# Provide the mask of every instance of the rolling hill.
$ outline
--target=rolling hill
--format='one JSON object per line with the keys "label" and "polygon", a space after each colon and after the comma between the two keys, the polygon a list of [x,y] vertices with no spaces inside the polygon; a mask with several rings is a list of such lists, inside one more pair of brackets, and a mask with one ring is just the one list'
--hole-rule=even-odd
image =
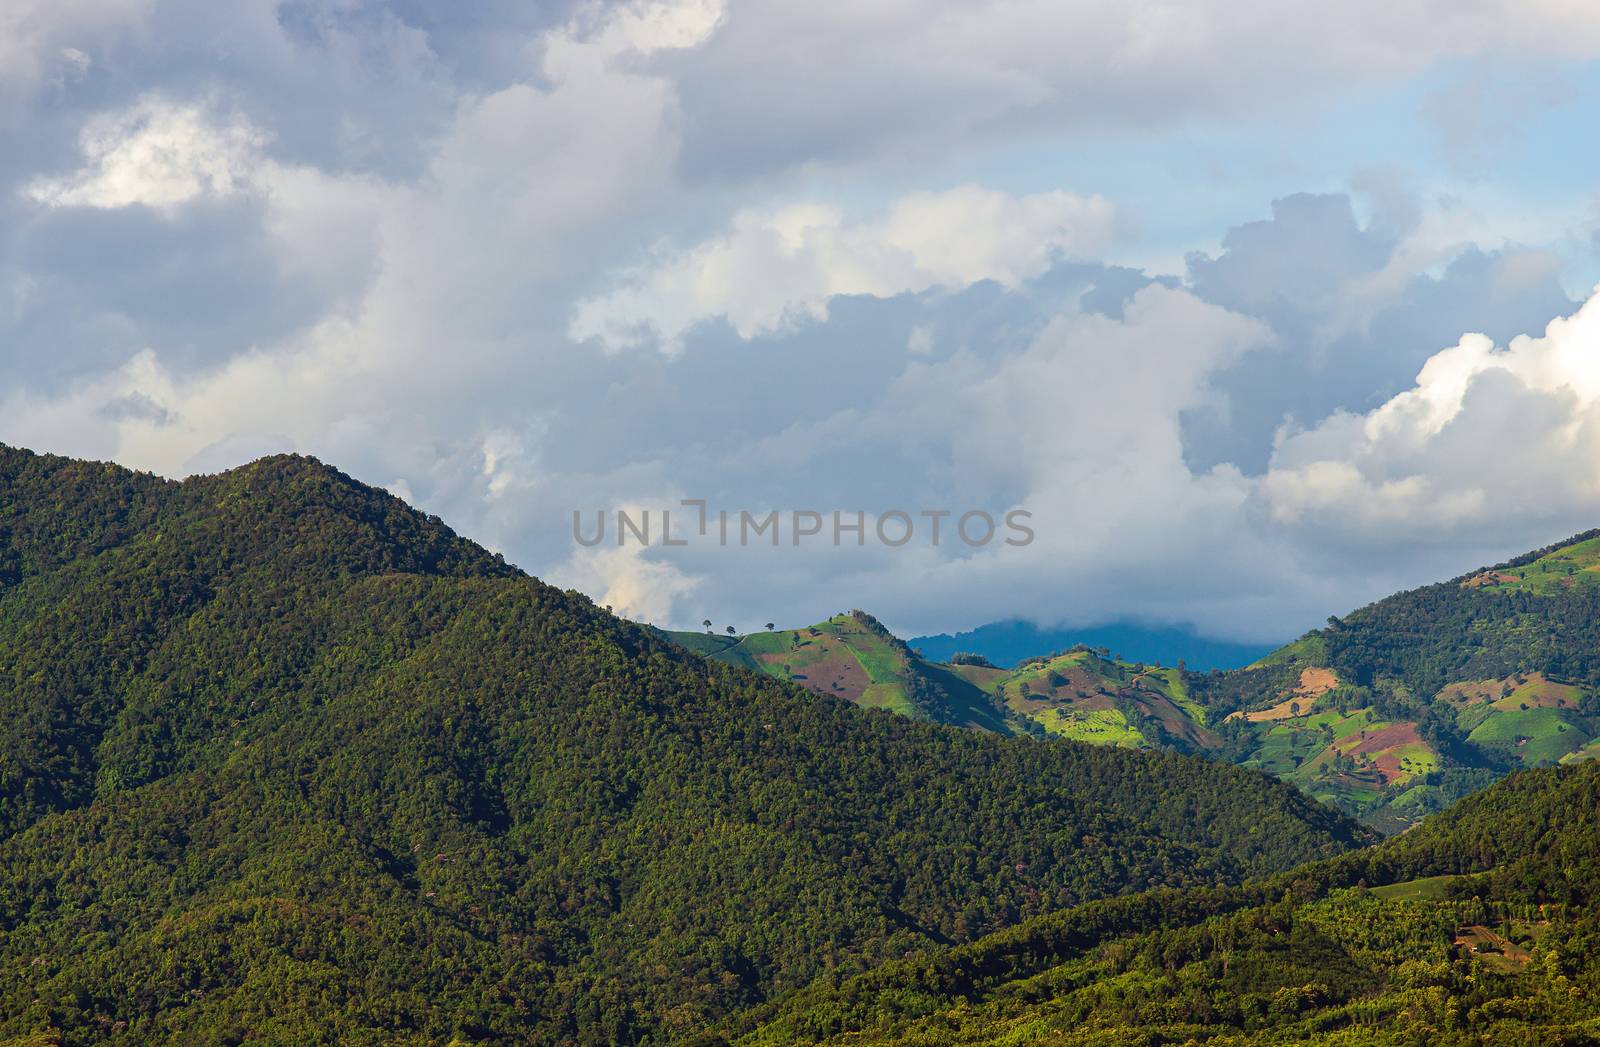
{"label": "rolling hill", "polygon": [[1206,710],[1188,696],[1183,672],[1121,661],[1082,647],[1049,656],[1026,658],[1014,669],[1001,669],[980,658],[964,658],[952,665],[930,662],[886,630],[874,617],[858,609],[803,628],[735,636],[681,631],[661,635],[710,659],[756,670],[870,708],[881,708],[916,719],[999,733],[1054,737],[1127,748],[1204,752],[1220,743],[1206,725]]}
{"label": "rolling hill", "polygon": [[1223,741],[1208,723],[1209,711],[1189,694],[1189,682],[1195,675],[1181,669],[1120,660],[1106,650],[1079,645],[1059,653],[1024,657],[1012,669],[998,666],[981,657],[958,655],[954,663],[933,662],[896,637],[871,615],[857,609],[806,627],[741,634],[661,630],[665,638],[713,660],[747,668],[867,707],[884,709],[917,719],[1008,734],[1027,734],[1124,747],[1206,753],[1219,750]]}
{"label": "rolling hill", "polygon": [[1140,748],[1168,748],[1184,752],[1203,752],[1217,745],[1217,738],[1206,726],[1207,712],[1190,698],[1180,670],[1120,662],[1082,646],[1062,653],[1023,660],[1014,670],[1005,671],[969,662],[951,667],[953,672],[991,695],[1015,717],[1039,725],[1047,735],[1080,741]]}
{"label": "rolling hill", "polygon": [[1037,919],[970,944],[884,965],[866,974],[830,976],[774,1004],[754,1009],[702,1043],[900,1045],[1105,1045],[1178,1043],[1372,1045],[1588,1045],[1600,1037],[1600,814],[1600,764],[1522,772],[1386,844],[1236,887],[1164,891],[1094,903]]}
{"label": "rolling hill", "polygon": [[820,691],[923,719],[995,731],[1064,738],[1097,744],[1200,754],[1273,774],[1383,832],[1397,832],[1516,769],[1579,761],[1600,753],[1600,533],[1591,533],[1437,585],[1400,593],[1339,618],[1241,669],[1205,672],[1120,660],[1107,649],[1083,646],[1021,659],[1010,669],[970,655],[957,655],[954,664],[933,663],[887,633],[871,616],[855,612],[806,629],[729,638],[686,633],[671,636],[715,658],[754,667]]}
{"label": "rolling hill", "polygon": [[1400,593],[1339,618],[1240,671],[1192,676],[1189,689],[1219,720],[1223,754],[1294,781],[1312,794],[1388,831],[1404,827],[1514,769],[1575,761],[1592,754],[1600,726],[1600,536],[1592,532],[1431,587]]}
{"label": "rolling hill", "polygon": [[924,660],[867,613],[855,610],[803,628],[755,633],[739,636],[689,632],[662,632],[668,639],[715,660],[749,669],[869,708],[884,709],[917,719],[1008,734],[1018,728],[987,695],[947,667]]}
{"label": "rolling hill", "polygon": [[284,455],[180,484],[118,468],[0,447],[0,971],[0,1035],[45,1043],[659,1043],[815,980],[1001,929],[1040,913],[1153,887],[1230,883],[1345,851],[1368,838],[1354,823],[1263,774],[1179,755],[995,736],[860,708],[742,668],[716,664],[519,571],[397,500],[310,459]]}

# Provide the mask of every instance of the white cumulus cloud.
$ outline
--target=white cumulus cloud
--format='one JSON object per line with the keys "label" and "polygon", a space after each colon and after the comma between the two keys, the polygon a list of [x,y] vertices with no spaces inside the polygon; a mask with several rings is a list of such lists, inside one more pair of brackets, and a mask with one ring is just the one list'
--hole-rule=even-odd
{"label": "white cumulus cloud", "polygon": [[1482,335],[1470,334],[1428,359],[1411,387],[1364,415],[1341,411],[1312,428],[1282,434],[1262,489],[1275,520],[1392,534],[1396,531],[1481,528],[1509,515],[1579,519],[1600,504],[1600,295],[1599,291],[1572,316],[1553,320],[1541,337],[1521,336],[1501,348]]}

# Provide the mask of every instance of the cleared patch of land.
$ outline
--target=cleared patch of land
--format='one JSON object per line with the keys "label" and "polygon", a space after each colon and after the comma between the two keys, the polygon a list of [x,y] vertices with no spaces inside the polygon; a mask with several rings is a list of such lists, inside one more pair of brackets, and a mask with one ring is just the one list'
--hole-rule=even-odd
{"label": "cleared patch of land", "polygon": [[1464,581],[1464,586],[1492,591],[1522,591],[1546,595],[1566,589],[1600,586],[1600,538],[1591,538],[1553,551],[1527,564],[1482,572]]}
{"label": "cleared patch of land", "polygon": [[1374,896],[1391,901],[1443,900],[1447,895],[1448,885],[1453,881],[1464,878],[1453,875],[1441,875],[1428,877],[1372,888],[1371,892]]}
{"label": "cleared patch of land", "polygon": [[1236,712],[1230,715],[1229,719],[1241,717],[1252,723],[1270,722],[1298,717],[1311,711],[1317,698],[1339,686],[1337,674],[1331,669],[1323,667],[1308,667],[1302,670],[1297,686],[1281,701],[1270,708],[1248,712]]}
{"label": "cleared patch of land", "polygon": [[1591,740],[1582,730],[1567,721],[1560,709],[1546,707],[1501,711],[1483,721],[1468,734],[1467,739],[1473,743],[1494,745],[1510,749],[1525,765],[1532,766],[1548,762],[1556,762],[1568,754],[1585,746]]}
{"label": "cleared patch of land", "polygon": [[1521,970],[1533,958],[1528,950],[1494,930],[1482,925],[1468,925],[1459,930],[1453,940],[1453,944],[1466,950],[1487,966],[1504,971]]}

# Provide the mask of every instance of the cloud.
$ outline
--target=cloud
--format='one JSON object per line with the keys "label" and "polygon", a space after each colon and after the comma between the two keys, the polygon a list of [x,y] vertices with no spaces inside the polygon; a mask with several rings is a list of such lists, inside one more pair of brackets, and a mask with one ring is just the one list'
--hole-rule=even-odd
{"label": "cloud", "polygon": [[1501,68],[1509,63],[1491,60],[1471,63],[1468,68],[1453,75],[1424,98],[1419,111],[1435,133],[1446,155],[1458,169],[1472,173],[1494,158],[1523,126],[1543,111],[1574,102],[1575,92],[1559,73],[1539,65],[1524,63],[1513,69]]}
{"label": "cloud", "polygon": [[1541,337],[1518,337],[1502,348],[1483,335],[1470,334],[1426,360],[1412,387],[1365,414],[1338,413],[1313,427],[1283,434],[1262,490],[1275,520],[1294,525],[1314,519],[1317,527],[1389,542],[1398,534],[1454,533],[1498,529],[1508,512],[1561,525],[1591,519],[1600,503],[1600,301],[1599,292],[1571,316],[1553,321]]}
{"label": "cloud", "polygon": [[128,109],[96,119],[86,125],[79,139],[86,166],[69,177],[37,179],[24,190],[31,198],[52,207],[120,208],[136,204],[165,210],[202,197],[224,197],[244,191],[268,138],[242,118],[218,116],[206,106],[177,104],[154,96],[144,98]]}
{"label": "cloud", "polygon": [[1385,182],[1372,222],[1360,224],[1350,195],[1296,195],[1274,202],[1271,220],[1249,222],[1228,232],[1217,255],[1192,254],[1188,261],[1188,282],[1200,298],[1265,320],[1274,330],[1273,342],[1214,377],[1212,397],[1185,413],[1186,458],[1197,470],[1227,461],[1254,475],[1265,470],[1276,430],[1288,421],[1304,426],[1340,410],[1367,410],[1402,390],[1429,355],[1467,330],[1478,329],[1501,341],[1542,327],[1552,318],[1574,308],[1561,283],[1561,260],[1547,250],[1510,242],[1481,248],[1473,240],[1484,232],[1465,221],[1461,209],[1419,199],[1414,192]]}
{"label": "cloud", "polygon": [[[555,37],[551,44],[579,42],[582,52],[608,61],[627,54],[649,55],[659,52],[694,48],[708,40],[725,18],[724,0],[635,0],[608,10],[597,8],[591,10],[599,20],[599,29],[591,34],[574,34],[566,39]],[[547,54],[546,65],[557,69],[561,68],[562,62]]]}
{"label": "cloud", "polygon": [[841,0],[796,4],[773,0],[746,0],[693,64],[681,69],[687,147],[684,162],[696,176],[724,179],[818,164],[913,163],[937,155],[956,142],[983,141],[1018,133],[1112,132],[1287,109],[1296,118],[1302,104],[1329,90],[1344,98],[1362,86],[1412,76],[1440,61],[1490,55],[1592,58],[1600,47],[1600,14],[1590,5],[1553,0],[1530,4],[1507,0],[1468,4],[1447,0],[1321,2],[1282,0],[1266,17],[1255,7],[1229,0],[1111,5],[1083,0],[1015,0],[978,6],[956,0],[867,5]]}
{"label": "cloud", "polygon": [[738,214],[731,231],[687,251],[669,252],[627,276],[618,290],[579,302],[568,332],[578,340],[592,339],[612,350],[654,339],[673,352],[692,327],[713,317],[722,317],[745,339],[787,330],[802,322],[825,320],[830,300],[843,294],[885,297],[937,288],[962,288],[987,279],[1013,289],[1063,259],[1095,256],[1109,244],[1116,226],[1116,212],[1106,199],[1058,191],[1018,197],[968,184],[943,192],[911,193],[894,201],[880,220],[853,223],[835,206],[804,204]]}
{"label": "cloud", "polygon": [[5,110],[19,108],[23,99],[50,76],[66,77],[87,69],[93,62],[85,48],[91,50],[141,26],[155,6],[155,0],[10,0],[0,12],[0,124],[7,114]]}
{"label": "cloud", "polygon": [[681,618],[681,602],[696,590],[700,580],[686,575],[674,564],[649,558],[639,545],[623,547],[601,547],[579,550],[549,575],[547,580],[558,586],[577,589],[591,595],[597,604],[612,608],[617,614],[642,622],[672,624],[674,617]]}
{"label": "cloud", "polygon": [[[922,511],[988,511],[996,520],[1017,506],[1032,510],[1038,539],[1026,549],[997,545],[971,550],[948,538],[938,550],[922,539],[902,548],[781,546],[653,548],[605,561],[613,570],[673,566],[673,620],[764,621],[776,597],[802,617],[837,611],[844,597],[868,603],[908,630],[944,618],[954,604],[973,620],[1004,616],[1024,607],[1041,616],[1130,613],[1149,599],[1148,580],[1160,577],[1168,610],[1191,615],[1236,599],[1241,562],[1218,548],[1223,536],[1243,556],[1236,524],[1252,489],[1234,469],[1196,477],[1184,466],[1178,421],[1182,408],[1204,395],[1206,376],[1270,336],[1261,324],[1159,284],[1134,293],[1118,318],[1078,311],[1052,318],[1016,352],[986,359],[983,348],[915,357],[865,406],[823,413],[752,443],[738,443],[696,475],[718,477],[715,490],[692,489],[718,507],[761,514],[776,509],[867,514],[869,530],[877,514],[898,510],[920,520]],[[676,508],[676,497],[636,502],[641,507]],[[742,587],[723,584],[729,576],[752,580]]]}
{"label": "cloud", "polygon": [[[165,346],[135,347],[132,362],[97,374],[61,400],[46,401],[17,389],[4,402],[8,432],[56,433],[66,403],[88,411],[105,423],[58,447],[108,440],[124,458],[177,474],[202,450],[253,432],[295,434],[298,447],[326,446],[396,417],[434,417],[433,440],[475,442],[483,425],[454,405],[483,396],[484,383],[503,369],[507,337],[527,338],[527,315],[585,252],[599,246],[593,227],[653,202],[673,152],[670,92],[662,79],[626,68],[626,55],[687,45],[708,28],[706,4],[690,3],[696,17],[675,18],[670,4],[621,8],[610,23],[559,26],[542,37],[544,88],[519,83],[464,102],[434,151],[425,177],[407,185],[284,163],[263,153],[270,139],[251,125],[208,108],[154,97],[90,121],[83,135],[84,169],[68,177],[31,183],[31,195],[54,209],[90,208],[121,212],[138,203],[183,215],[220,197],[245,195],[257,209],[283,276],[306,277],[348,293],[299,329],[193,367]],[[101,416],[99,406],[127,395],[142,395],[166,413],[159,427],[144,415]],[[437,354],[449,345],[448,366]]]}
{"label": "cloud", "polygon": [[[1372,162],[1315,122],[1324,100],[1404,87],[1404,132],[1416,132],[1416,75],[1502,51],[1553,65],[1594,50],[1587,6],[1289,3],[1267,20],[1222,0],[1137,7],[1008,0],[997,5],[722,2],[483,4],[70,2],[5,6],[23,29],[0,37],[0,273],[0,439],[183,475],[287,448],[314,453],[392,489],[529,569],[661,622],[802,620],[860,604],[904,630],[939,630],[1017,614],[1085,623],[1125,614],[1271,637],[1382,592],[1544,541],[1596,511],[1570,443],[1581,395],[1480,361],[1437,433],[1414,405],[1368,434],[1369,419],[1466,330],[1500,344],[1568,312],[1565,214],[1509,196],[1498,212],[1449,202],[1424,173],[1361,174],[1358,195],[1281,196],[1296,163],[1314,155],[1318,179]],[[741,509],[1031,508],[1039,537],[1029,549],[573,550],[569,513],[693,496]],[[1222,194],[1192,138],[1263,139],[1262,114],[1289,144]],[[1164,247],[1219,243],[1171,273],[1125,267],[1143,228]],[[1150,207],[1154,166],[1173,167],[1190,215]],[[1436,367],[1425,402],[1454,404],[1455,388]],[[1238,209],[1277,195],[1271,215],[1240,225]],[[1497,455],[1519,472],[1469,483]]]}

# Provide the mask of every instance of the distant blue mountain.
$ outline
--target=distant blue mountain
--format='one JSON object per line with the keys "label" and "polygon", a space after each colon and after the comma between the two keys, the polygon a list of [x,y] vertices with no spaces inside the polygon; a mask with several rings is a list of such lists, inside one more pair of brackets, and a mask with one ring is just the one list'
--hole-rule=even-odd
{"label": "distant blue mountain", "polygon": [[1203,637],[1191,626],[1149,627],[1131,623],[1117,623],[1085,628],[1055,628],[1042,630],[1031,622],[1015,619],[987,624],[964,633],[917,637],[908,644],[932,661],[946,661],[957,652],[977,653],[1004,668],[1011,668],[1024,658],[1052,653],[1080,643],[1093,647],[1106,647],[1124,659],[1170,666],[1183,659],[1187,668],[1198,671],[1235,668],[1247,665],[1275,649],[1275,645],[1235,643]]}

